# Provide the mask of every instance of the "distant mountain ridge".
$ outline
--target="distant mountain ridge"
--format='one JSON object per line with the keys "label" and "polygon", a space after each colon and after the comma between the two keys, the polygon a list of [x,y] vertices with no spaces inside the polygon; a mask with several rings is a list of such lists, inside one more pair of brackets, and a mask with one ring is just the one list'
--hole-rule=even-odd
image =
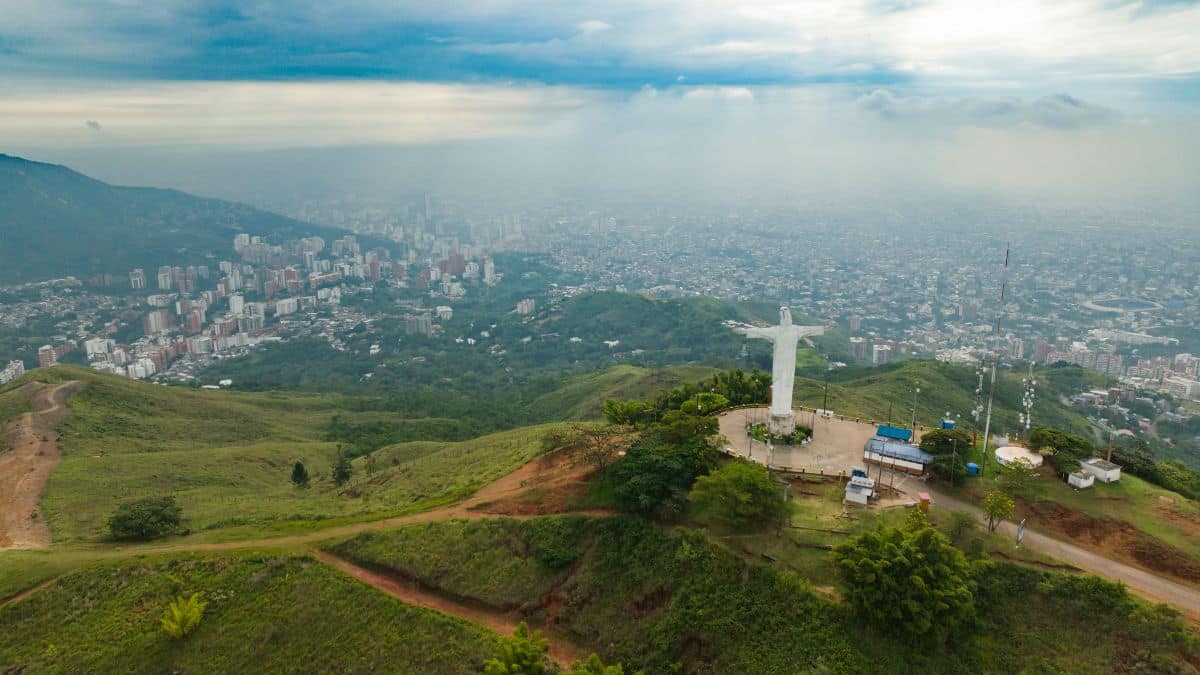
{"label": "distant mountain ridge", "polygon": [[344,230],[309,224],[238,203],[200,197],[169,189],[113,186],[62,166],[0,154],[0,284],[20,283],[73,275],[83,278],[102,273],[125,275],[134,267],[144,267],[150,275],[159,265],[214,264],[219,259],[231,257],[232,239],[239,232],[282,238],[315,235],[330,238],[344,236]]}

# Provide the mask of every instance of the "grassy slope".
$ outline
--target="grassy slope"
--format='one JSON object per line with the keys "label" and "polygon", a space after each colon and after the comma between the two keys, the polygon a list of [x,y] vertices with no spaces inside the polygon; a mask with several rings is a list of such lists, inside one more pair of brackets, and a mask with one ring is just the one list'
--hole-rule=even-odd
{"label": "grassy slope", "polygon": [[603,401],[608,398],[618,398],[622,399],[643,398],[685,383],[704,380],[717,373],[718,369],[705,366],[683,365],[670,367],[659,370],[630,365],[620,365],[611,368],[586,374],[573,376],[560,386],[533,401],[531,408],[534,418],[584,420],[601,418]]}
{"label": "grassy slope", "polygon": [[[455,521],[405,527],[392,532],[364,534],[333,547],[337,553],[466,599],[501,608],[522,608],[527,614],[552,616],[557,625],[606,657],[656,673],[671,672],[673,661],[702,672],[793,672],[822,667],[828,672],[967,672],[972,671],[1107,672],[1126,664],[1127,650],[1141,640],[1128,634],[1132,601],[1125,599],[1119,608],[1099,613],[1074,591],[1070,578],[1022,569],[1009,564],[996,565],[977,598],[982,620],[977,636],[942,649],[927,649],[861,628],[842,605],[814,592],[799,578],[748,562],[721,547],[713,546],[702,533],[679,530],[666,532],[632,519],[545,518],[526,521]],[[1172,649],[1157,645],[1160,658],[1173,659]],[[1151,631],[1157,641],[1173,628],[1161,628]]]}
{"label": "grassy slope", "polygon": [[[194,530],[243,526],[237,536],[312,526],[314,520],[388,515],[462,497],[533,458],[546,427],[527,427],[461,442],[411,442],[375,451],[375,474],[368,474],[366,457],[355,461],[355,477],[341,489],[328,480],[337,445],[323,439],[324,424],[337,411],[340,398],[298,394],[240,394],[162,387],[99,374],[83,369],[54,369],[50,377],[87,379],[88,385],[69,400],[74,415],[62,425],[64,459],[52,475],[41,502],[58,540],[92,539],[102,535],[105,520],[121,500],[153,494],[175,494],[183,508],[187,526]],[[308,490],[295,489],[289,481],[292,463],[303,460],[315,480]]]}
{"label": "grassy slope", "polygon": [[[1096,519],[1110,519],[1129,523],[1139,530],[1184,553],[1200,566],[1200,505],[1178,494],[1151,484],[1132,475],[1124,474],[1119,482],[1108,484],[1096,483],[1090,490],[1077,490],[1046,472],[1017,494],[1032,503],[1035,512],[1029,515],[1033,526],[1046,517],[1038,514],[1040,510],[1053,511],[1044,507],[1052,502],[1083,512]],[[986,486],[970,484],[973,488],[971,494],[981,495]]]}
{"label": "grassy slope", "polygon": [[[22,386],[26,379],[22,378],[19,382],[8,385],[0,393],[0,429],[2,429],[25,412],[32,410],[32,392]],[[0,452],[7,451],[9,447],[4,440],[0,438]]]}
{"label": "grassy slope", "polygon": [[[932,361],[906,361],[892,366],[866,370],[857,369],[836,377],[829,385],[829,407],[839,413],[879,421],[886,420],[890,407],[894,423],[904,423],[911,419],[914,385],[922,390],[917,399],[918,424],[934,427],[947,411],[968,428],[971,422],[970,413],[975,404],[976,375],[974,369]],[[1020,375],[1004,373],[998,378],[995,404],[993,410],[993,428],[997,433],[1016,432],[1022,392]],[[1035,400],[1033,415],[1035,424],[1090,435],[1090,426],[1083,417],[1060,404],[1054,396],[1044,391]],[[824,400],[824,380],[799,377],[796,381],[794,400],[800,405],[820,407]],[[1061,376],[1040,374],[1044,388],[1064,387]]]}
{"label": "grassy slope", "polygon": [[[334,672],[471,673],[496,650],[496,636],[472,624],[398,602],[308,558],[255,555],[217,558],[167,558],[91,568],[68,576],[17,605],[0,608],[0,670],[19,672]],[[199,629],[182,641],[171,640],[162,633],[157,621],[172,597],[199,591],[209,603]]]}

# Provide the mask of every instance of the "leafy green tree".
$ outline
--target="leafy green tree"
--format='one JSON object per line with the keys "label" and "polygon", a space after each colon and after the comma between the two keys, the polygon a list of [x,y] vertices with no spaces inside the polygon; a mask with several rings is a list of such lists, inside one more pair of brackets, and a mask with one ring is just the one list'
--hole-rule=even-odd
{"label": "leafy green tree", "polygon": [[729,399],[719,394],[708,392],[703,392],[698,394],[693,398],[686,401],[680,406],[680,410],[685,413],[691,415],[708,415],[723,409],[730,405]]}
{"label": "leafy green tree", "polygon": [[[572,664],[570,672],[571,675],[625,675],[625,671],[622,665],[618,663],[610,665],[605,665],[598,655],[594,653],[585,660]],[[644,675],[642,671],[638,671],[630,674],[633,675]]]}
{"label": "leafy green tree", "polygon": [[950,455],[956,452],[961,459],[972,446],[971,435],[960,429],[934,429],[923,434],[919,445],[922,450],[936,456],[945,455]]}
{"label": "leafy green tree", "polygon": [[1060,474],[1078,470],[1078,462],[1096,454],[1096,449],[1092,442],[1084,437],[1059,431],[1055,429],[1044,427],[1037,427],[1031,432],[1028,440],[1030,449],[1036,452],[1048,452],[1050,462]]}
{"label": "leafy green tree", "polygon": [[714,417],[688,415],[680,410],[671,410],[664,414],[660,422],[654,426],[650,433],[661,438],[663,442],[675,445],[684,445],[696,439],[706,439],[716,433],[718,429],[718,420]]}
{"label": "leafy green tree", "polygon": [[666,443],[660,438],[648,436],[639,440],[627,451],[626,455],[609,468],[608,477],[619,509],[645,516],[671,517],[681,513],[688,492],[698,476],[708,473],[716,466],[718,452],[703,440],[695,439],[678,446]]}
{"label": "leafy green tree", "polygon": [[[1017,494],[1023,490],[1038,477],[1037,471],[1029,461],[1022,457],[1018,457],[1007,463],[1000,466],[1000,474],[1004,490],[1010,494]],[[1077,466],[1072,470],[1078,470]]]}
{"label": "leafy green tree", "polygon": [[177,504],[173,496],[142,498],[134,501],[121,503],[106,523],[113,540],[148,540],[171,534],[179,528],[182,518],[182,510]]}
{"label": "leafy green tree", "polygon": [[984,513],[987,519],[989,532],[995,532],[999,524],[1011,516],[1015,509],[1015,504],[1010,496],[1001,491],[994,491],[986,494],[983,504]]}
{"label": "leafy green tree", "polygon": [[689,500],[697,513],[734,530],[751,530],[782,526],[786,518],[787,504],[780,489],[771,479],[768,470],[760,465],[745,461],[734,461],[707,475],[698,478],[689,495]]}
{"label": "leafy green tree", "polygon": [[966,452],[971,448],[971,436],[960,429],[947,430],[937,429],[923,434],[920,444],[921,449],[933,455],[934,459],[930,467],[934,475],[955,485],[961,484],[967,475],[965,463]]}
{"label": "leafy green tree", "polygon": [[207,603],[200,601],[200,593],[194,593],[189,597],[179,596],[169,604],[160,620],[163,630],[172,638],[181,639],[193,631],[200,623]]}
{"label": "leafy green tree", "polygon": [[842,582],[843,594],[860,617],[882,630],[907,634],[911,638],[935,644],[943,643],[972,620],[975,614],[973,581],[969,562],[944,536],[929,526],[922,511],[915,508],[902,528],[880,526],[834,548],[834,557]]}
{"label": "leafy green tree", "polygon": [[310,476],[303,462],[298,461],[294,464],[291,476],[291,482],[297,487],[308,487],[310,483]]}
{"label": "leafy green tree", "polygon": [[645,401],[635,400],[607,399],[603,405],[603,413],[606,419],[611,423],[619,425],[636,426],[652,421],[653,415],[653,405]]}
{"label": "leafy green tree", "polygon": [[353,469],[350,458],[342,449],[339,445],[336,459],[331,472],[332,477],[336,485],[340,486],[348,482],[352,475]]}
{"label": "leafy green tree", "polygon": [[484,664],[484,675],[542,675],[548,672],[545,656],[550,645],[538,630],[531,632],[525,622],[520,622],[511,638],[501,638],[500,653],[496,658],[488,659]]}
{"label": "leafy green tree", "polygon": [[952,541],[957,545],[973,534],[977,529],[979,524],[976,516],[965,510],[957,509],[950,512],[948,521],[946,528]]}

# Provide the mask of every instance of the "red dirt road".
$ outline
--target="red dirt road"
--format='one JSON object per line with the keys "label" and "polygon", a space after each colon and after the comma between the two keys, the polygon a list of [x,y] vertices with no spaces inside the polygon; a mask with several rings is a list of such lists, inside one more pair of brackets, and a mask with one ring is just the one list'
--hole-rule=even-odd
{"label": "red dirt road", "polygon": [[0,550],[44,548],[51,544],[51,530],[38,508],[38,502],[48,478],[61,459],[55,427],[69,411],[64,405],[68,395],[82,387],[82,382],[73,381],[51,386],[35,382],[24,386],[35,391],[33,398],[34,409],[9,424],[3,433],[4,440],[13,449],[0,455]]}

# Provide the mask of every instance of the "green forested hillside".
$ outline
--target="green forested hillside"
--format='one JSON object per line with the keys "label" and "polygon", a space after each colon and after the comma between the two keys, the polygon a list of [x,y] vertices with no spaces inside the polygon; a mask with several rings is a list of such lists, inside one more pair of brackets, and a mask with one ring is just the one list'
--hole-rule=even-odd
{"label": "green forested hillside", "polygon": [[746,560],[711,539],[705,531],[660,528],[644,521],[628,518],[593,519],[552,517],[523,521],[451,521],[409,526],[389,532],[364,534],[331,548],[335,553],[460,599],[546,621],[602,656],[654,674],[678,672],[749,673],[823,673],[1120,672],[1151,662],[1162,672],[1183,672],[1194,652],[1182,626],[1131,599],[1122,587],[1092,578],[1040,572],[1007,563],[980,563],[975,597],[979,615],[970,635],[942,646],[920,644],[896,631],[875,631],[860,624],[845,605],[781,566]]}
{"label": "green forested hillside", "polygon": [[244,232],[280,238],[313,235],[337,237],[339,230],[307,224],[240,204],[198,197],[172,190],[111,186],[63,167],[0,154],[0,240],[0,284],[27,282],[70,275],[83,276],[104,273],[124,274],[134,267],[153,268],[162,265],[209,263],[208,254],[228,255],[235,233]]}

